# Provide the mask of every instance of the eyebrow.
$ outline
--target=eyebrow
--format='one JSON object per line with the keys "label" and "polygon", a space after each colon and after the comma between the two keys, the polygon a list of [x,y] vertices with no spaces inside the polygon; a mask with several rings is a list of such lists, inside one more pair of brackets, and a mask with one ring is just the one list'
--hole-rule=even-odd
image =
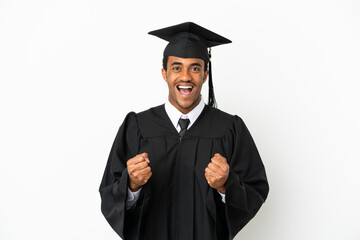
{"label": "eyebrow", "polygon": [[[176,65],[183,65],[183,63],[179,62],[173,62],[171,65],[171,66]],[[190,64],[190,66],[197,66],[202,67],[200,63],[194,63]]]}
{"label": "eyebrow", "polygon": [[171,65],[171,66],[176,65],[184,65],[180,62],[173,62]]}
{"label": "eyebrow", "polygon": [[193,63],[189,66],[197,66],[202,67],[200,63]]}

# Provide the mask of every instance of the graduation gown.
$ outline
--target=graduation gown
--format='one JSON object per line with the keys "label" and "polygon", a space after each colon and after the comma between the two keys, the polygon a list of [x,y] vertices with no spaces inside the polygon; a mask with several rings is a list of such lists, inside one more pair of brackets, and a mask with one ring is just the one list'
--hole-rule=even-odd
{"label": "graduation gown", "polygon": [[[254,216],[266,199],[269,190],[264,167],[254,142],[248,130],[240,117],[231,115],[206,105],[204,109],[198,118],[181,139],[166,112],[163,104],[138,114],[131,112],[127,115],[115,138],[100,187],[100,193],[102,201],[101,208],[105,218],[122,239],[191,240],[198,240],[202,239],[215,240],[232,239]],[[127,160],[143,152],[148,153],[152,175],[149,180],[142,188],[140,196],[135,207],[127,211],[125,204],[127,198],[128,176],[126,165]],[[205,176],[205,169],[216,152],[226,158],[230,168],[226,188],[226,204],[222,202],[219,193],[208,185]]]}

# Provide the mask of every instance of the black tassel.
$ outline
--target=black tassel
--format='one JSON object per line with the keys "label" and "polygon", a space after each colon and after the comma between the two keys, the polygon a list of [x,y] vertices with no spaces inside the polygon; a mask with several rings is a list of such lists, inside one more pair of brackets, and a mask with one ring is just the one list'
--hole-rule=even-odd
{"label": "black tassel", "polygon": [[209,90],[208,101],[208,105],[212,107],[217,108],[217,104],[215,98],[212,79],[212,75],[211,58],[211,47],[209,50]]}

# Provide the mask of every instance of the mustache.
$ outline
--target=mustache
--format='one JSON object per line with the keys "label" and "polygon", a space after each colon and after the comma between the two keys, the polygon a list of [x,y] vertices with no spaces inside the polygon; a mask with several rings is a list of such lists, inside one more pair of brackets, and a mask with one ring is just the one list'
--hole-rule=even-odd
{"label": "mustache", "polygon": [[176,86],[180,84],[180,83],[184,83],[189,84],[190,83],[194,88],[196,85],[192,80],[186,81],[181,80],[179,81],[174,82],[174,84],[172,85]]}

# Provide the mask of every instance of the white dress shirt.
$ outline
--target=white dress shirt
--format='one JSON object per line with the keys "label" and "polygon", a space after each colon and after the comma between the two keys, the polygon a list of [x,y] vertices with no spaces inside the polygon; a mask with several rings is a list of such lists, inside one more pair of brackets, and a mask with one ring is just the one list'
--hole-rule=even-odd
{"label": "white dress shirt", "polygon": [[184,119],[188,119],[191,121],[190,122],[187,128],[188,129],[190,128],[200,115],[203,110],[205,106],[204,100],[201,97],[201,100],[197,106],[192,110],[189,113],[185,114],[182,113],[168,101],[165,104],[165,110],[167,114],[177,131],[180,132],[181,128],[178,122],[180,118]]}
{"label": "white dress shirt", "polygon": [[[205,106],[205,102],[201,97],[201,100],[197,106],[192,110],[189,113],[185,114],[182,113],[174,106],[168,101],[165,104],[165,110],[167,114],[177,131],[180,132],[181,128],[178,122],[180,118],[184,119],[188,119],[191,121],[190,122],[187,128],[188,129],[190,128],[200,115],[203,110]],[[140,195],[141,187],[138,191],[134,192],[132,192],[128,187],[128,195],[126,203],[126,208],[129,209],[133,207],[136,203]],[[225,194],[219,193],[222,196],[222,200],[225,204]]]}

